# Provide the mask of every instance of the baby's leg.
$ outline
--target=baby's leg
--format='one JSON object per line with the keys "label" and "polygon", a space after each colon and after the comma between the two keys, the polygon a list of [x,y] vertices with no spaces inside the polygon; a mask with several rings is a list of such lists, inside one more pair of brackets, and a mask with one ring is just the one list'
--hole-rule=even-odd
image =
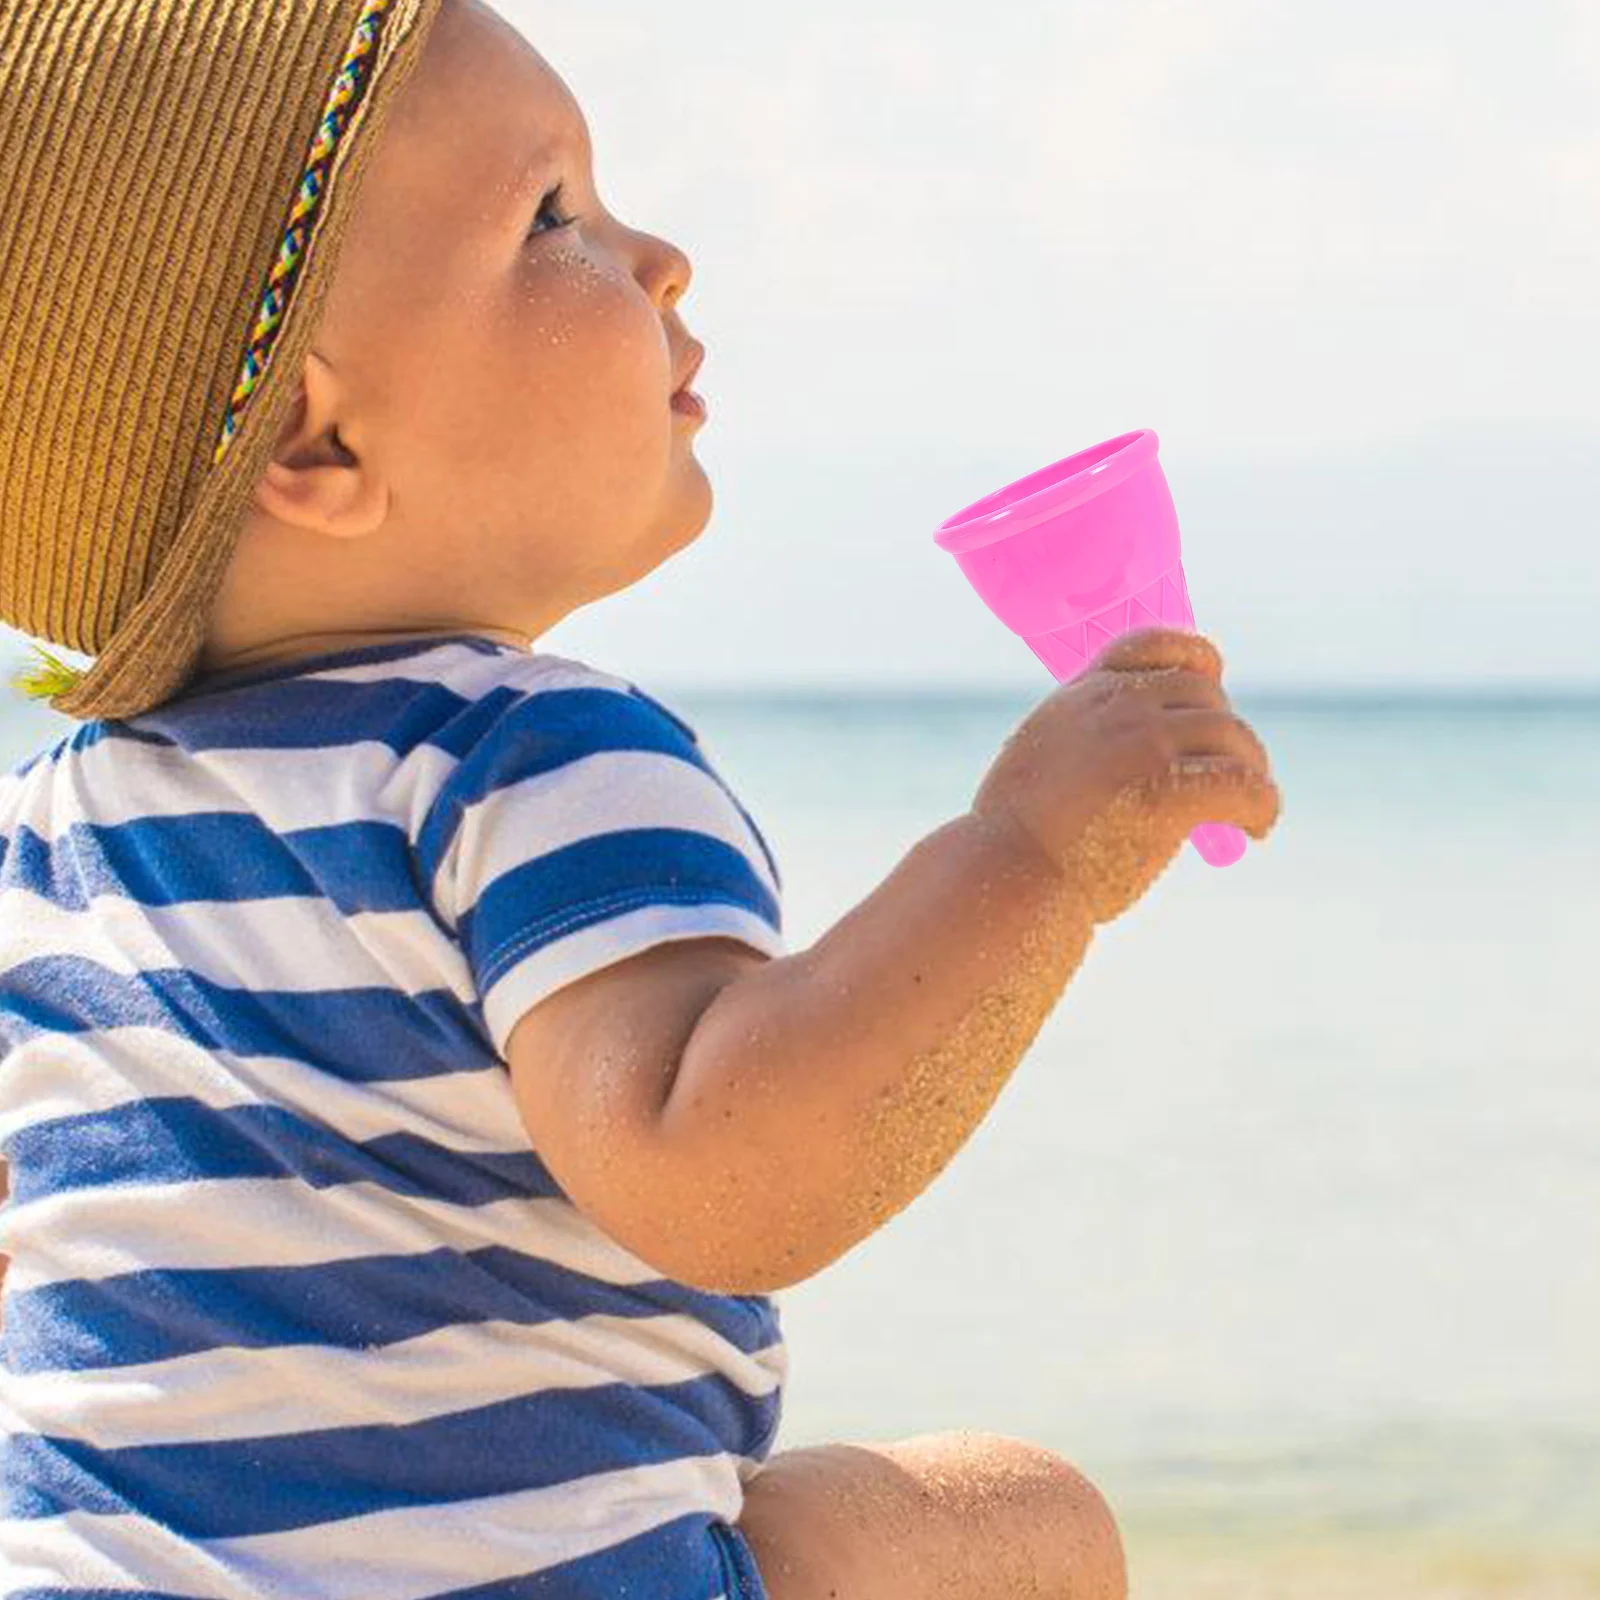
{"label": "baby's leg", "polygon": [[1040,1446],[994,1433],[947,1432],[891,1443],[834,1444],[777,1452],[748,1480],[740,1528],[749,1542],[772,1600],[1125,1600],[1128,1589],[1124,1553],[1114,1516],[1101,1494],[1066,1461]]}

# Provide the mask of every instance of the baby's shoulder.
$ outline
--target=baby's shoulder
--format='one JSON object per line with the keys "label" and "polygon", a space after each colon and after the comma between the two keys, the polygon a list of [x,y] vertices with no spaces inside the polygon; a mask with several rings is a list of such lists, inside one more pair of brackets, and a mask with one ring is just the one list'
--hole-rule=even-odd
{"label": "baby's shoulder", "polygon": [[588,690],[619,698],[614,702],[607,698],[600,702],[607,715],[625,714],[632,719],[654,723],[665,733],[697,748],[701,743],[698,732],[687,719],[660,698],[628,678],[579,659],[548,652],[533,652],[514,656],[506,682],[530,695],[568,690]]}
{"label": "baby's shoulder", "polygon": [[584,660],[546,651],[517,652],[511,658],[515,680],[530,687],[553,688],[586,688],[607,689],[627,694],[634,686],[625,678]]}

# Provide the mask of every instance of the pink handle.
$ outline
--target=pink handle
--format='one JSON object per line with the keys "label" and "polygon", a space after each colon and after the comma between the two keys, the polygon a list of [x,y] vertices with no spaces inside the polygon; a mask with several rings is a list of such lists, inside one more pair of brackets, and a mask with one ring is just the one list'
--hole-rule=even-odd
{"label": "pink handle", "polygon": [[1248,836],[1234,824],[1204,824],[1194,829],[1189,838],[1201,856],[1212,867],[1226,867],[1234,864],[1245,855],[1248,845]]}

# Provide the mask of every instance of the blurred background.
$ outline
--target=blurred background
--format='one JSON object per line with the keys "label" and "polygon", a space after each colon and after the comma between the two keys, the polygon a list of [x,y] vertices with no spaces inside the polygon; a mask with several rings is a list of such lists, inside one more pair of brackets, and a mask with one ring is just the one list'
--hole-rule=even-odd
{"label": "blurred background", "polygon": [[[1600,1596],[1600,224],[1600,5],[1591,0],[1160,0],[877,3],[585,7],[500,0],[585,106],[608,207],[686,248],[697,273],[680,315],[710,352],[697,387],[712,410],[694,445],[718,496],[708,533],[643,585],[568,620],[538,647],[592,661],[674,701],[758,819],[783,868],[788,944],[803,949],[880,882],[918,839],[963,809],[1005,735],[1053,685],[931,541],[944,519],[1003,485],[1113,434],[1155,427],[1180,514],[1196,620],[1228,657],[1230,693],[1271,750],[1286,809],[1275,838],[1223,872],[1187,851],[1142,905],[1106,931],[981,1131],[919,1202],[823,1275],[780,1296],[793,1364],[780,1446],[965,1427],[1024,1433],[1063,1451],[1103,1487],[1123,1521],[1135,1596]],[[14,763],[73,725],[7,691],[0,754]],[[24,637],[0,628],[5,667],[22,665]]]}

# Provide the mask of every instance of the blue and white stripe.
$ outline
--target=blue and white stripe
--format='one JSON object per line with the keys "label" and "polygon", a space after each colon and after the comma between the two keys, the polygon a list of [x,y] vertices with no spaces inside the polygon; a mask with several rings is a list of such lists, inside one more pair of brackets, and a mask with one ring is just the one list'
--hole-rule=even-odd
{"label": "blue and white stripe", "polygon": [[0,1354],[0,1595],[8,1600],[292,1596],[582,1600],[625,1593],[718,1600],[722,1571],[709,1524],[738,1517],[743,1482],[772,1449],[788,1360],[772,1299],[711,1294],[663,1278],[579,1214],[527,1143],[502,1058],[517,1018],[560,985],[666,940],[720,934],[781,955],[780,877],[762,835],[681,719],[627,682],[563,658],[464,636],[379,645],[231,677],[126,723],[88,723],[0,780],[0,1154],[11,1169],[0,1247],[10,1257]]}

